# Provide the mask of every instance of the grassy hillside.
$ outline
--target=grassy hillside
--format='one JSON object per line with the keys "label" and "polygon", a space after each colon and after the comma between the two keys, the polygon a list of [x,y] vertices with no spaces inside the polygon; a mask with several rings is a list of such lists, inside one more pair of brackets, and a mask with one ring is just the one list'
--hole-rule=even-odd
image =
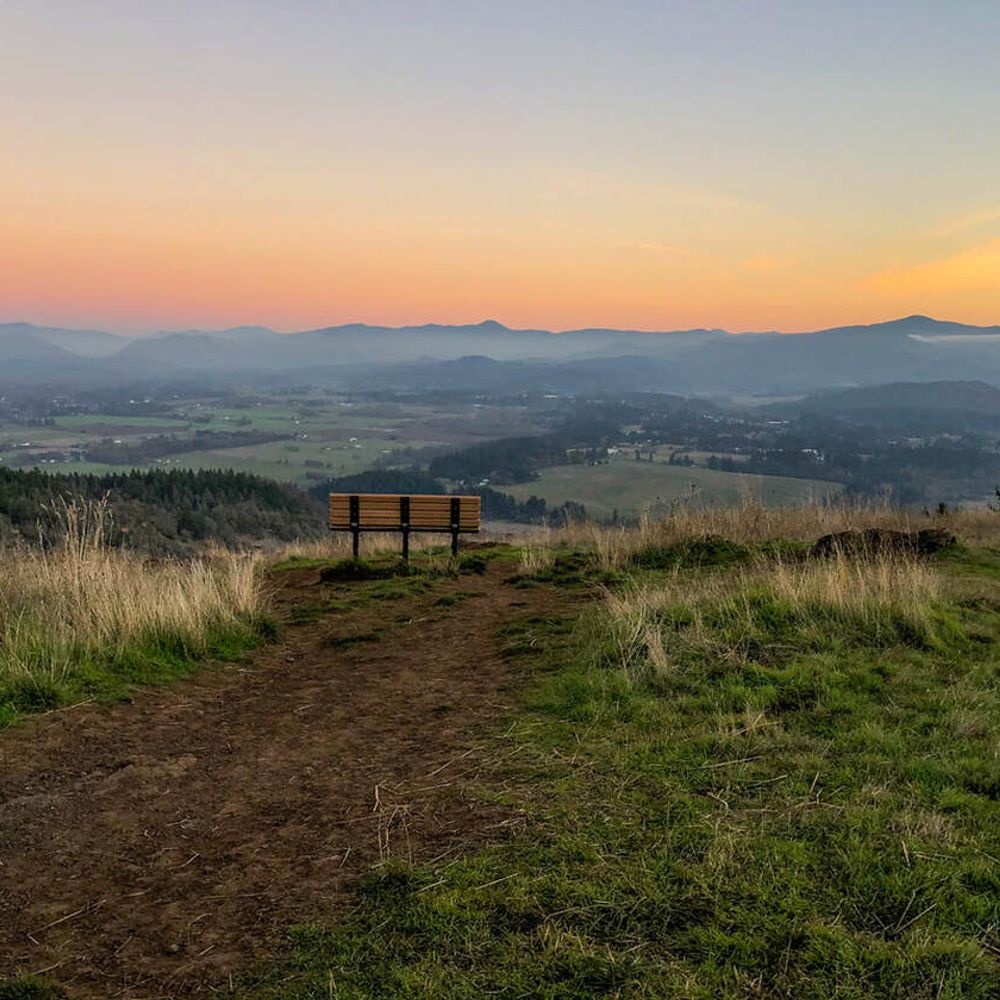
{"label": "grassy hillside", "polygon": [[648,509],[664,513],[677,503],[705,506],[738,505],[748,496],[768,506],[790,506],[834,498],[843,491],[839,485],[822,481],[722,472],[700,468],[641,462],[622,459],[598,466],[568,465],[543,469],[536,481],[501,488],[522,501],[535,494],[554,507],[571,500],[583,503],[591,516],[607,518],[616,510],[623,515],[635,515]]}
{"label": "grassy hillside", "polygon": [[[333,562],[324,546],[307,547],[285,564],[297,581],[286,591],[289,619],[315,635],[307,655],[273,657],[269,684],[308,670],[304,688],[273,688],[282,733],[310,751],[307,775],[292,786],[227,786],[209,805],[277,823],[274,841],[260,840],[250,863],[268,886],[276,859],[321,857],[330,867],[299,869],[293,890],[304,916],[278,943],[266,936],[265,892],[254,894],[254,953],[274,956],[175,993],[192,997],[209,984],[244,1000],[477,1000],[482,996],[635,1000],[769,997],[919,1000],[997,997],[1000,971],[1000,515],[987,511],[917,519],[887,508],[835,507],[767,508],[750,504],[737,509],[691,509],[629,529],[576,524],[523,544],[486,546],[453,565],[445,555],[422,552],[413,574],[385,554]],[[484,697],[494,714],[398,785],[385,778],[392,761],[417,755],[431,734],[454,734],[458,698],[435,693],[418,708],[416,690],[445,659],[467,692],[499,657],[507,664],[502,689]],[[961,542],[924,559],[902,550],[813,558],[809,546],[824,531],[877,527],[900,531],[931,526],[956,532]],[[184,915],[245,859],[222,845],[199,883],[197,850],[213,853],[216,832],[181,846],[185,877],[170,883]],[[254,775],[281,757],[252,743],[246,729],[266,720],[227,714],[216,695],[213,723],[227,729],[225,752],[211,766]],[[70,585],[79,565],[69,546],[49,597],[24,606],[51,608],[47,623],[69,622],[63,637],[86,634],[85,620],[103,620]],[[371,771],[363,771],[358,800],[314,798],[313,751],[346,769],[354,759],[379,761],[372,811]],[[373,684],[385,699],[416,670],[422,680],[365,741],[367,716],[329,718],[344,697]],[[345,905],[330,892],[352,844],[369,857]],[[24,978],[0,984],[0,1000],[59,996]],[[460,797],[459,814],[409,806],[435,789]],[[245,629],[259,606],[252,586],[226,628]],[[150,573],[142,595],[178,579],[131,563],[131,573]],[[179,960],[191,964],[210,949],[194,936]],[[201,620],[209,636],[221,603],[207,601]],[[212,934],[216,911],[205,905],[199,934]],[[26,566],[21,588],[46,571],[38,562]],[[178,584],[184,592],[203,593],[197,573]],[[144,659],[105,660],[109,674]],[[89,946],[81,924],[73,936],[74,954]],[[301,839],[319,811],[318,839]],[[422,838],[446,827],[446,841]],[[106,651],[118,625],[103,632]]]}
{"label": "grassy hillside", "polygon": [[811,396],[789,407],[789,412],[831,412],[840,415],[857,411],[886,411],[897,410],[908,412],[917,409],[995,416],[1000,410],[1000,389],[982,381],[939,381],[935,382],[897,382],[875,387],[863,387],[825,393]]}
{"label": "grassy hillside", "polygon": [[482,996],[661,998],[768,997],[995,997],[1000,966],[1000,772],[997,756],[1000,551],[958,549],[934,564],[903,558],[802,562],[780,547],[681,541],[659,533],[588,548],[537,549],[523,562],[518,585],[575,587],[615,571],[612,591],[578,617],[549,617],[506,628],[501,638],[528,683],[520,707],[495,739],[491,782],[520,833],[483,850],[425,865],[385,863],[363,884],[355,908],[340,921],[298,928],[283,966],[244,986],[244,997],[471,998]]}

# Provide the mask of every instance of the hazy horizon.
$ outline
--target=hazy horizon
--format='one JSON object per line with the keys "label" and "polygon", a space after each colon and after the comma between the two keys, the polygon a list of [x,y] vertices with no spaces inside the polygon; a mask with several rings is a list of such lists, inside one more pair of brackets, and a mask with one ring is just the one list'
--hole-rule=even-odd
{"label": "hazy horizon", "polygon": [[48,4],[5,4],[0,19],[7,155],[0,172],[0,316],[51,325],[128,331],[264,325],[287,331],[366,320],[376,326],[497,316],[512,327],[570,328],[810,330],[920,313],[985,325],[1000,317],[1000,203],[995,182],[1000,140],[995,124],[1000,22],[993,4],[859,3],[832,5],[628,2],[619,4],[436,2],[415,11],[397,2],[207,5],[178,0],[155,6],[58,0]]}
{"label": "hazy horizon", "polygon": [[32,327],[111,333],[126,339],[150,337],[161,335],[207,335],[245,330],[259,330],[281,335],[290,335],[318,330],[346,327],[365,327],[402,330],[436,327],[455,329],[493,326],[510,332],[537,332],[557,335],[591,330],[611,333],[660,334],[695,332],[719,332],[737,336],[761,334],[774,334],[797,336],[824,332],[841,327],[880,327],[912,320],[924,320],[936,324],[952,324],[986,328],[1000,327],[1000,321],[962,324],[958,320],[917,313],[907,313],[901,315],[829,327],[806,329],[734,329],[701,325],[684,328],[635,328],[601,326],[586,324],[578,327],[548,328],[538,324],[514,325],[493,317],[445,322],[433,319],[422,319],[401,323],[380,323],[366,319],[352,319],[335,323],[321,323],[314,327],[278,328],[255,322],[238,323],[230,326],[175,328],[161,324],[141,329],[116,328],[112,325],[104,326],[65,325],[41,322],[32,318],[9,318],[0,316],[0,329],[22,325]]}

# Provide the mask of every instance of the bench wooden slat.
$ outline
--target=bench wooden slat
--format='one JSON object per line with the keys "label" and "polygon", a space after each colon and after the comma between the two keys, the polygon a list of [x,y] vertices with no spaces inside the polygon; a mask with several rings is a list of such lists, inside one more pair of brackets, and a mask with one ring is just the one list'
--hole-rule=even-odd
{"label": "bench wooden slat", "polygon": [[[448,532],[453,531],[452,512],[453,500],[458,502],[458,517],[457,530],[462,533],[479,531],[480,522],[481,499],[476,496],[373,494],[340,494],[329,495],[329,526],[335,530],[383,530],[437,531]],[[403,526],[401,502],[404,498],[408,500],[409,516],[405,530]],[[352,497],[356,497],[357,525],[351,522]]]}

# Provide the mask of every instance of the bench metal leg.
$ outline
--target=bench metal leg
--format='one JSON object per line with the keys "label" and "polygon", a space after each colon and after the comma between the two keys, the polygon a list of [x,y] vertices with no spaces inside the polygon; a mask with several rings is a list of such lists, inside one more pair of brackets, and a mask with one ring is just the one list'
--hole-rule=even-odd
{"label": "bench metal leg", "polygon": [[352,540],[353,554],[353,558],[357,559],[359,555],[360,525],[360,497],[357,495],[351,495],[349,499],[349,521],[351,526],[353,538]]}
{"label": "bench metal leg", "polygon": [[409,562],[409,538],[410,516],[410,496],[402,496],[399,501],[400,513],[400,521],[402,536],[402,557],[404,561]]}
{"label": "bench metal leg", "polygon": [[452,556],[457,556],[458,550],[458,538],[460,527],[460,502],[458,497],[452,497],[450,505],[450,525],[452,537],[451,548],[451,552]]}

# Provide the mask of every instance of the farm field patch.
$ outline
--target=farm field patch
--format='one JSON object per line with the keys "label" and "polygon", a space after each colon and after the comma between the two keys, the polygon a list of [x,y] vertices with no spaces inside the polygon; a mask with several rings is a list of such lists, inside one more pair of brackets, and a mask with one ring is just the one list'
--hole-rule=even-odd
{"label": "farm field patch", "polygon": [[537,495],[555,507],[570,500],[582,502],[591,516],[610,517],[616,509],[620,514],[635,515],[646,509],[662,512],[679,503],[704,506],[736,504],[748,497],[764,502],[767,506],[787,506],[834,498],[844,491],[839,484],[820,481],[727,472],[621,458],[602,465],[588,466],[583,464],[551,467],[541,470],[539,478],[532,482],[500,487],[521,501]]}
{"label": "farm field patch", "polygon": [[160,468],[225,469],[251,473],[286,482],[305,483],[312,476],[326,477],[347,475],[370,468],[380,460],[391,459],[392,449],[384,439],[359,438],[355,440],[287,440],[236,448],[195,451],[173,455],[156,465]]}
{"label": "farm field patch", "polygon": [[[0,427],[0,465],[59,473],[95,473],[150,468],[187,469],[230,469],[303,485],[328,476],[352,475],[381,464],[411,464],[420,449],[454,447],[513,433],[529,433],[537,429],[537,421],[517,407],[459,403],[360,402],[308,392],[300,396],[258,396],[238,405],[223,399],[179,399],[159,415],[95,412],[58,416],[44,424],[5,424]],[[281,435],[281,440],[227,446],[197,439],[199,435]],[[163,449],[163,436],[175,443],[192,442],[192,448]],[[108,462],[115,447],[121,447],[123,462]]]}

